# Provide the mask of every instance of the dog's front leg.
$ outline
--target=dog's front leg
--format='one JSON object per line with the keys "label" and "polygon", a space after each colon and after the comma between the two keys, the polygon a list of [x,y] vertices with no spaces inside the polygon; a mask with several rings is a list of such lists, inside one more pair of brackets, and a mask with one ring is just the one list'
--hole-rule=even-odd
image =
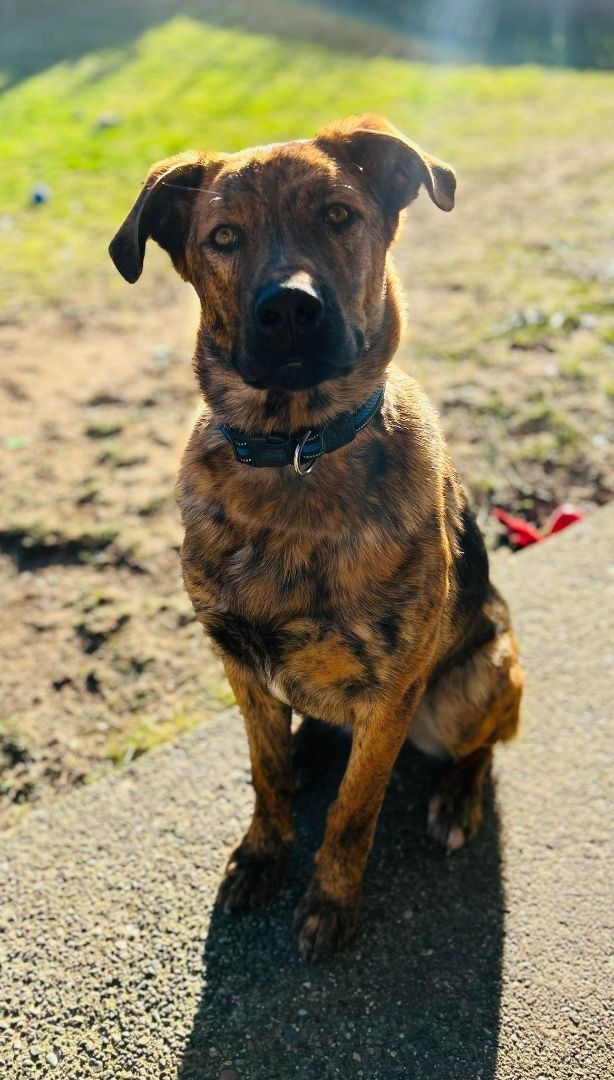
{"label": "dog's front leg", "polygon": [[256,906],[266,901],[279,887],[284,877],[289,849],[293,838],[292,811],[293,788],[291,750],[291,709],[261,690],[256,683],[248,683],[227,669],[229,680],[244,718],[249,744],[255,800],[255,807],[251,824],[239,847],[231,855],[219,893],[219,900],[226,911]]}
{"label": "dog's front leg", "polygon": [[300,955],[306,960],[320,960],[341,948],[350,941],[357,929],[362,880],[377,821],[390,775],[422,692],[422,687],[413,686],[397,706],[361,719],[355,724],[350,759],[336,799],[329,808],[324,840],[316,856],[316,868],[308,889],[296,912],[295,921]]}

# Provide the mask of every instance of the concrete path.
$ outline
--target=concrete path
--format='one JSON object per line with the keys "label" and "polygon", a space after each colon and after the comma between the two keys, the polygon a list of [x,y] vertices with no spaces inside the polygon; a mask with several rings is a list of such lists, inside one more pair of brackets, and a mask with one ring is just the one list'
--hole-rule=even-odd
{"label": "concrete path", "polygon": [[528,674],[523,737],[500,753],[485,826],[471,848],[449,859],[432,848],[423,835],[430,767],[414,752],[403,754],[389,791],[366,883],[363,934],[352,952],[321,968],[300,963],[291,936],[291,912],[308,877],[310,860],[345,749],[338,741],[326,783],[297,801],[298,837],[291,884],[267,910],[236,918],[214,909],[215,892],[227,853],[248,820],[251,797],[245,744],[239,718],[231,711],[131,767],[22,820],[0,843],[0,1078],[19,1080],[35,1076],[113,1080],[217,1080],[226,1064],[243,1080],[323,1080],[334,1077],[380,1080],[604,1080],[611,1062],[606,973],[608,901],[606,867],[608,768],[607,718],[614,665],[611,582],[606,563],[614,551],[614,506],[539,547],[497,562],[496,579],[511,600]]}

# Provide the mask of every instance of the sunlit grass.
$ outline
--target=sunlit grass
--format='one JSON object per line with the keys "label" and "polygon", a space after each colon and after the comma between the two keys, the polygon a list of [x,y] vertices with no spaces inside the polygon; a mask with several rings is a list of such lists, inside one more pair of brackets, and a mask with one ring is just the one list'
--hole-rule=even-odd
{"label": "sunlit grass", "polygon": [[161,717],[150,717],[138,715],[125,719],[120,728],[110,737],[106,750],[106,757],[117,765],[129,764],[133,759],[191,730],[198,724],[235,705],[235,698],[226,683],[221,684],[214,682],[207,687],[207,693],[199,700],[186,702],[180,711]]}
{"label": "sunlit grass", "polygon": [[[608,136],[611,83],[609,75],[528,68],[501,69],[426,66],[386,57],[372,57],[235,29],[227,29],[178,16],[144,34],[129,46],[90,53],[73,63],[61,63],[13,87],[0,98],[0,241],[3,251],[0,279],[0,303],[49,300],[113,278],[106,254],[106,244],[134,198],[149,163],[187,147],[228,149],[312,133],[321,123],[336,116],[365,110],[382,112],[435,153],[449,158],[466,173],[486,171],[499,176],[538,149],[543,153],[549,140],[572,139],[577,131],[593,131],[597,140]],[[49,186],[50,199],[41,206],[30,206],[31,192],[37,183]]]}

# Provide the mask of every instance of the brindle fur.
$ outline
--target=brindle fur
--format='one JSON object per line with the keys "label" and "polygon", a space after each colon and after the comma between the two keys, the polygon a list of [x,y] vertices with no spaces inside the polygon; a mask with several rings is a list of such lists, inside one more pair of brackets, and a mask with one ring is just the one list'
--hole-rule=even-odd
{"label": "brindle fur", "polygon": [[[506,604],[489,582],[485,548],[447,450],[437,416],[414,380],[390,366],[401,332],[399,291],[388,253],[402,208],[414,200],[422,183],[440,208],[452,209],[455,183],[452,170],[421,152],[381,119],[363,116],[332,125],[313,140],[251,150],[235,155],[185,154],[153,167],[141,196],[112,244],[112,257],[128,281],[140,275],[146,239],[151,236],[170,252],[176,268],[197,290],[202,308],[194,366],[205,404],[185,452],[176,490],[185,530],[182,558],[184,580],[197,617],[218,648],[246,723],[256,799],[252,824],[230,861],[219,897],[227,910],[261,903],[279,886],[292,838],[291,711],[353,727],[352,749],[346,772],[328,817],[311,884],[296,916],[300,953],[318,959],[348,941],[355,931],[364,869],[390,773],[405,738],[451,762],[429,806],[428,829],[450,851],[475,834],[482,812],[482,790],[495,742],[514,736],[523,681]],[[245,383],[250,344],[249,307],[255,286],[275,274],[281,263],[285,272],[309,274],[335,302],[348,366],[308,389],[258,389]],[[236,462],[217,422],[256,433],[302,431],[360,404],[387,378],[382,410],[354,442],[324,459],[308,476],[300,477],[291,469],[251,469]],[[343,234],[328,234],[314,210],[331,196],[358,211],[358,222]],[[228,217],[246,239],[243,252],[212,252],[205,238]]]}

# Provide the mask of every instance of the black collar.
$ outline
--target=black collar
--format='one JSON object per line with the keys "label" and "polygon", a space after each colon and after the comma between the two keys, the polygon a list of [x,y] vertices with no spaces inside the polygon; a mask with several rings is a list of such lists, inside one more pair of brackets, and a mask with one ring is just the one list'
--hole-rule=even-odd
{"label": "black collar", "polygon": [[223,436],[233,447],[235,458],[239,463],[254,467],[283,467],[291,464],[299,475],[304,475],[312,469],[322,455],[328,454],[350,443],[363,428],[367,426],[379,410],[384,396],[385,384],[381,384],[355,412],[344,412],[320,427],[289,435],[270,434],[266,435],[253,435],[228,427],[222,422],[218,426]]}

